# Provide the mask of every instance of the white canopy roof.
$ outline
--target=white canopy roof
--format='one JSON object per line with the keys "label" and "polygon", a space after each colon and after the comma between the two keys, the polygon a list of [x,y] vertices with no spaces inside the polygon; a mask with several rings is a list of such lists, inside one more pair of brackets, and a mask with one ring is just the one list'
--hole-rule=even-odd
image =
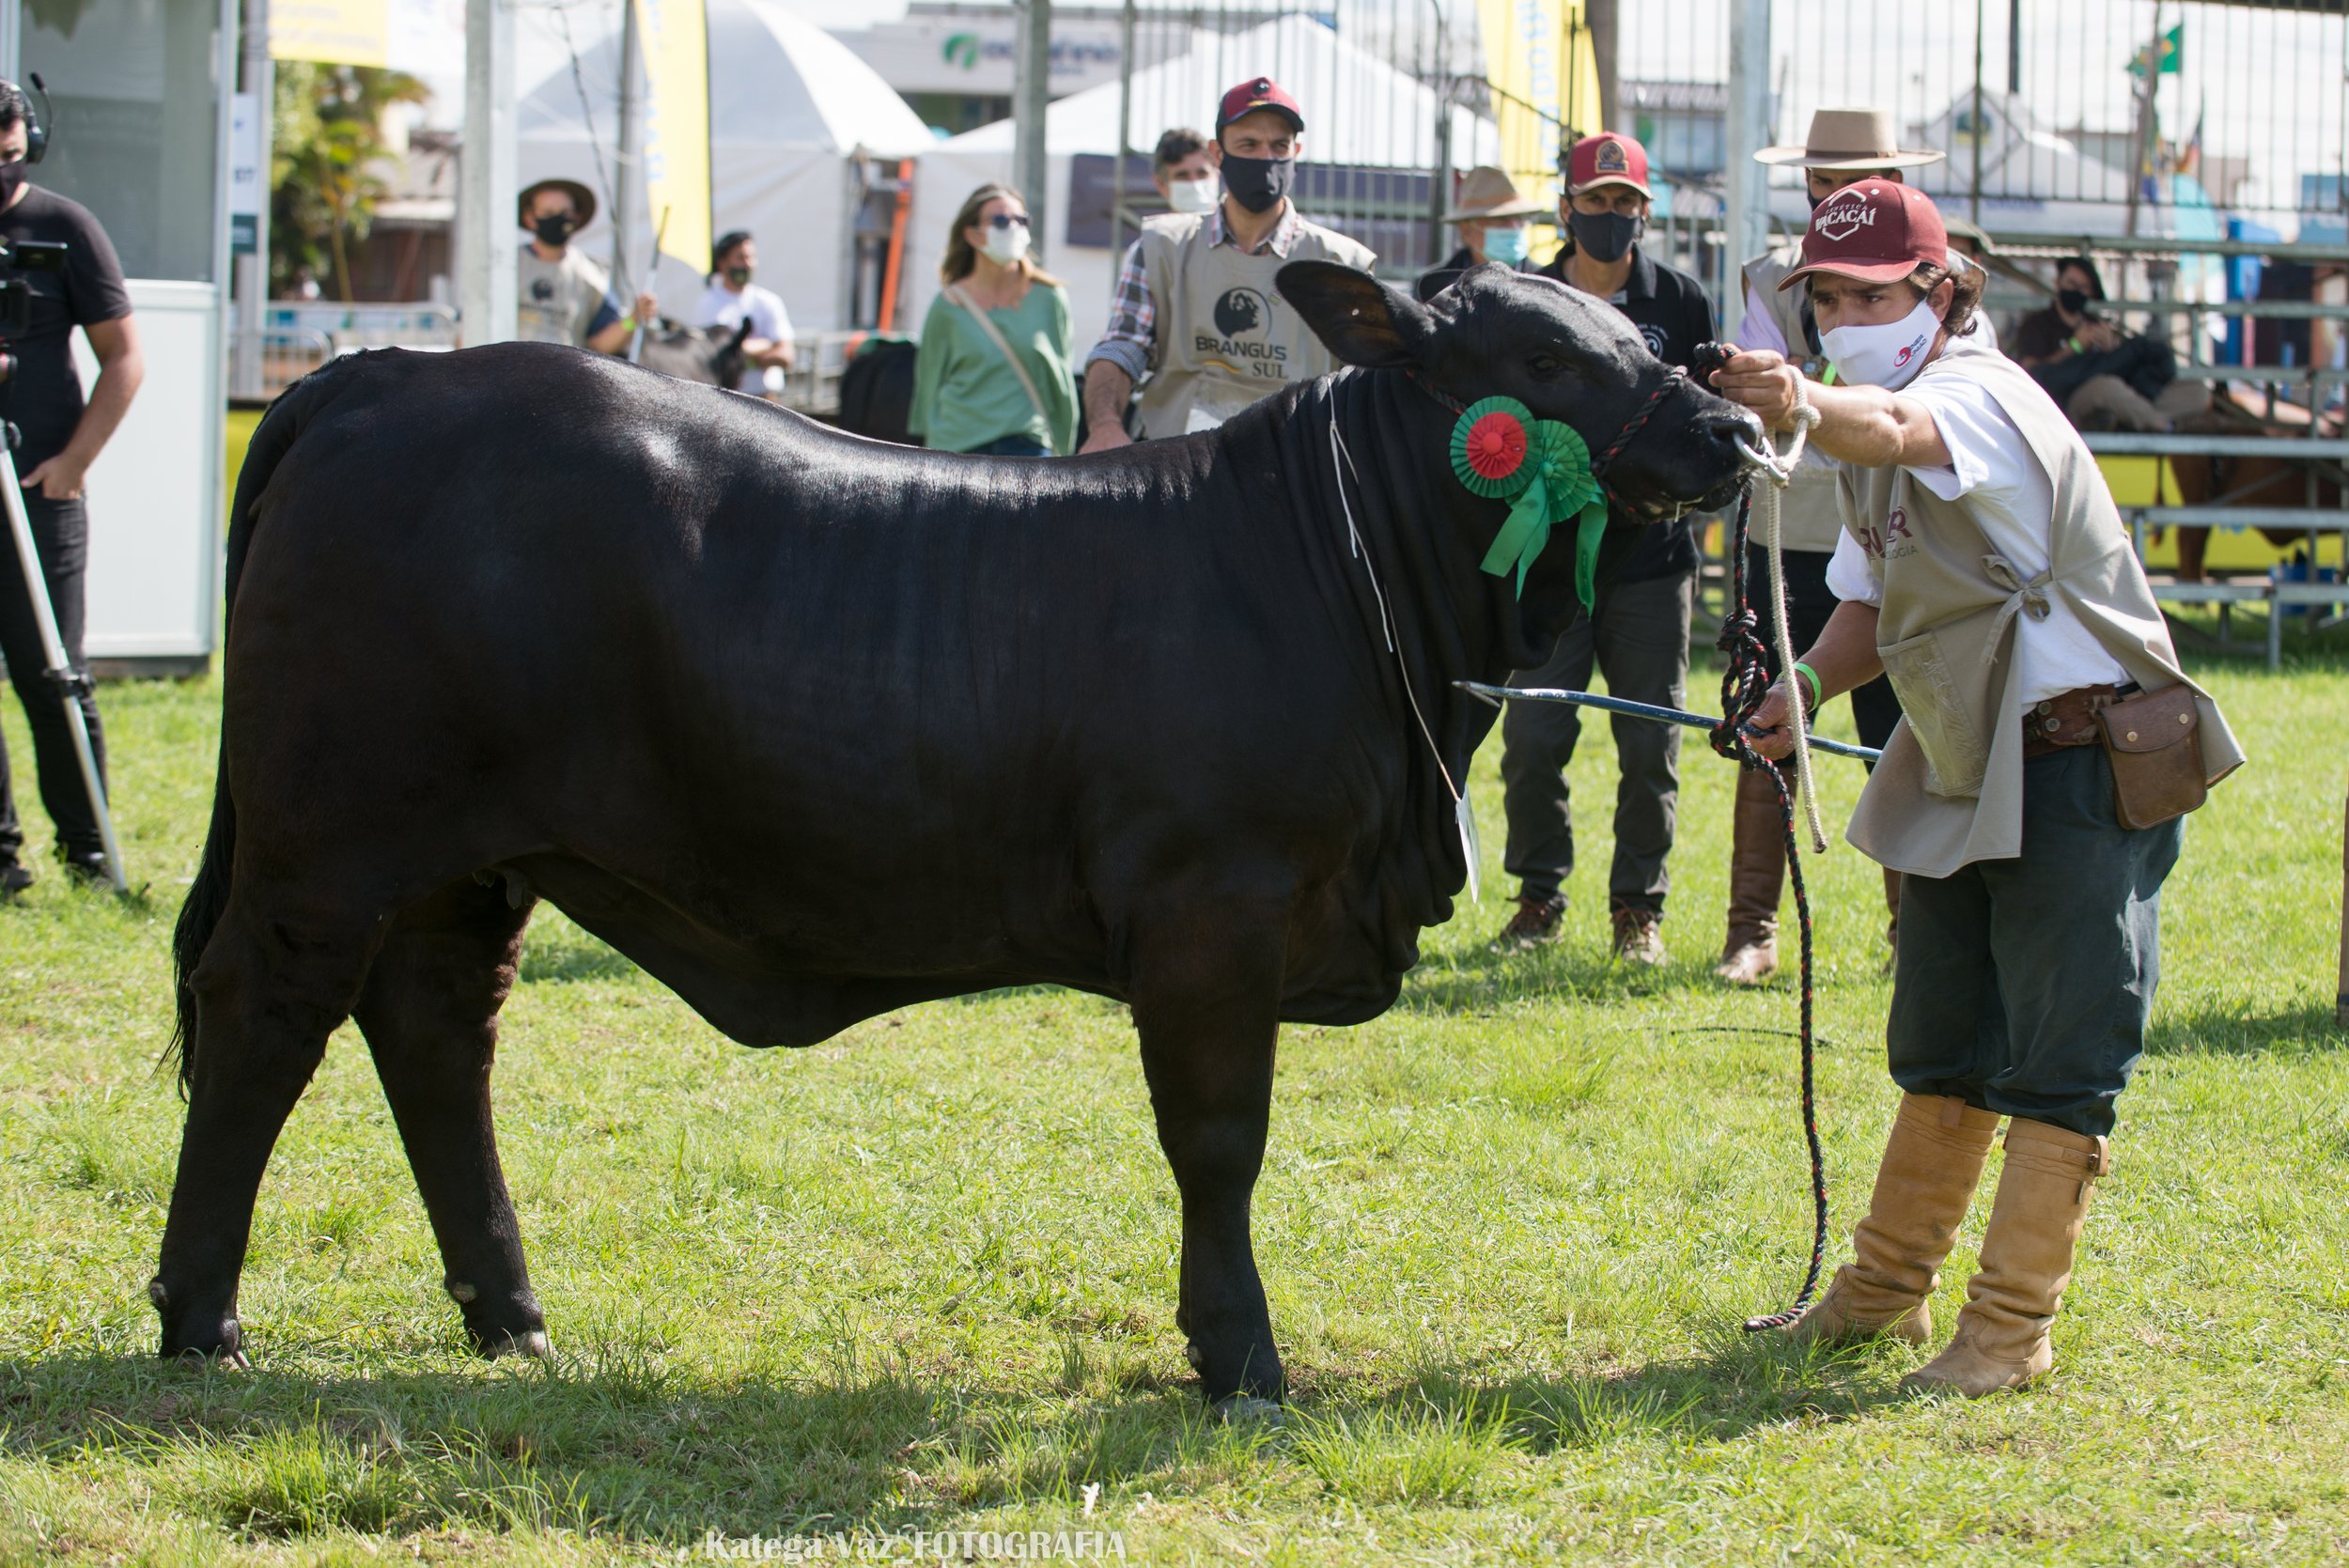
{"label": "white canopy roof", "polygon": [[[779,293],[797,329],[822,331],[841,326],[848,297],[855,154],[901,158],[936,145],[936,138],[897,95],[853,52],[775,0],[708,0],[713,230],[750,230],[760,242],[759,282]],[[611,32],[582,45],[576,79],[568,57],[532,88],[520,107],[517,161],[521,184],[553,176],[579,180],[609,203],[618,131],[618,36]],[[689,320],[705,286],[699,270],[669,258],[657,263],[654,288],[666,314]],[[576,242],[600,262],[611,251],[610,215],[601,213]],[[634,255],[650,254],[653,228],[647,211],[632,213]]]}
{"label": "white canopy roof", "polygon": [[[861,149],[883,156],[911,156],[936,141],[923,122],[869,66],[832,36],[774,0],[708,0],[712,147],[812,149],[843,155]],[[608,34],[582,51],[577,82],[568,60],[527,91],[519,112],[519,138],[525,143],[600,141],[609,150],[617,137],[619,39]],[[579,84],[584,81],[587,103],[583,107]]]}
{"label": "white canopy roof", "polygon": [[[1304,154],[1308,162],[1407,168],[1431,168],[1436,161],[1437,94],[1414,78],[1355,46],[1330,28],[1304,16],[1288,15],[1234,35],[1195,28],[1187,52],[1131,73],[1130,145],[1146,152],[1165,128],[1188,125],[1212,134],[1216,108],[1225,89],[1257,75],[1269,76],[1297,99],[1306,121]],[[1061,99],[1047,110],[1047,148],[1053,155],[1117,153],[1120,85],[1110,82]],[[1497,156],[1494,126],[1456,106],[1453,111],[1451,164],[1459,168]],[[1009,152],[1013,144],[1013,122],[1002,119],[942,144],[959,152]]]}

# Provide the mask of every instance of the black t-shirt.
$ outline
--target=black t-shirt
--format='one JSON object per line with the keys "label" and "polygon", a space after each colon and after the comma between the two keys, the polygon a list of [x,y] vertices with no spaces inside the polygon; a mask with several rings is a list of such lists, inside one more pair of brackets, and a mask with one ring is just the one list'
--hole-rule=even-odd
{"label": "black t-shirt", "polygon": [[[1665,362],[1688,368],[1700,345],[1715,338],[1717,330],[1712,305],[1702,285],[1689,275],[1655,261],[1635,247],[1632,268],[1623,292],[1609,301],[1639,329],[1652,352]],[[1619,582],[1643,581],[1695,570],[1698,557],[1690,524],[1686,519],[1650,527],[1612,577]],[[1563,249],[1540,270],[1542,274],[1564,283],[1567,252]],[[1612,439],[1612,431],[1584,431],[1595,450]]]}
{"label": "black t-shirt", "polygon": [[69,246],[63,271],[19,270],[32,289],[29,330],[10,337],[5,348],[17,358],[13,376],[0,386],[0,413],[19,426],[23,439],[14,458],[21,475],[66,446],[85,409],[85,395],[70,349],[73,329],[129,316],[132,306],[115,248],[95,217],[78,203],[33,185],[13,207],[0,214],[0,237],[12,245],[21,241],[62,241]]}
{"label": "black t-shirt", "polygon": [[2017,359],[2047,359],[2061,350],[2073,332],[2053,304],[2024,316],[2004,346],[2009,354]]}

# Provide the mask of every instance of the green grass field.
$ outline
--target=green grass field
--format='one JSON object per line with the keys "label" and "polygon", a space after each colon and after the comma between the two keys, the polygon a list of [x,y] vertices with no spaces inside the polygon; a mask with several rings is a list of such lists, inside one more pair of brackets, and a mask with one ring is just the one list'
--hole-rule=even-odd
{"label": "green grass field", "polygon": [[[126,905],[45,878],[0,919],[0,1561],[700,1560],[708,1535],[1100,1529],[1131,1561],[1373,1561],[2325,1563],[2349,1557],[2349,1048],[2331,1022],[2349,660],[2310,652],[2276,678],[2243,661],[2203,666],[2255,759],[2194,821],[2168,897],[2166,977],[2151,1050],[2129,1099],[2046,1387],[1975,1405],[1896,1398],[1910,1352],[1884,1347],[1806,1358],[1735,1327],[1792,1293],[1808,1236],[1789,989],[1731,996],[1713,985],[1733,773],[1690,743],[1666,972],[1626,976],[1604,961],[1604,812],[1588,813],[1569,942],[1534,958],[1494,958],[1482,944],[1502,917],[1495,748],[1478,760],[1487,898],[1430,939],[1400,1007],[1361,1029],[1286,1031],[1256,1237],[1297,1400],[1282,1430],[1204,1421],[1174,1327],[1175,1209],[1122,1008],[1043,987],[910,1009],[803,1052],[746,1052],[558,914],[538,917],[506,1019],[498,1087],[505,1157],[559,1354],[533,1366],[472,1359],[363,1044],[347,1029],[287,1131],[262,1192],[241,1302],[256,1365],[242,1374],[161,1365],[146,1295],[175,1163],[180,1102],[154,1064],[169,1026],[167,934],[206,820],[219,697],[214,683],[108,687],[119,815],[142,900]],[[1875,869],[1842,845],[1818,862],[1824,1105],[1839,1248],[1864,1198],[1893,1096],[1881,1068],[1880,907]],[[1574,770],[1579,801],[1612,799],[1610,748],[1587,742]],[[1847,813],[1860,770],[1821,760],[1831,816]],[[1988,1187],[1936,1308],[1955,1314]],[[7,706],[8,744],[28,762],[20,714]]]}

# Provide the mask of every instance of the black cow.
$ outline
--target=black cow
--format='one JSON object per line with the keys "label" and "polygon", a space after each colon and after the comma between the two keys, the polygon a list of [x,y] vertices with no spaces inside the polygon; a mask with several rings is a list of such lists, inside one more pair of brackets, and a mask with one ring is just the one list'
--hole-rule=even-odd
{"label": "black cow", "polygon": [[746,1046],[805,1046],[902,1005],[1019,983],[1055,982],[1130,1002],[1158,1126],[1183,1203],[1179,1324],[1210,1401],[1284,1391],[1249,1232],[1282,1019],[1350,1025],[1380,1015],[1466,877],[1451,794],[1493,715],[1450,684],[1540,664],[1572,613],[1572,553],[1562,532],[1523,587],[1478,569],[1505,509],[1458,482],[1447,455],[1456,401],[1505,393],[1605,443],[1655,392],[1661,401],[1611,472],[1628,519],[1734,492],[1750,416],[1668,374],[1614,310],[1553,282],[1487,267],[1427,307],[1347,268],[1300,262],[1281,272],[1282,292],[1351,371],[1285,390],[1213,431],[1068,461],[991,459],[887,447],[596,356],[533,345],[343,359],[288,392],[257,431],[232,509],[222,763],[209,843],[175,939],[188,1121],[153,1296],[165,1354],[239,1355],[236,1293],[257,1186],[273,1141],[340,1021],[355,1015],[374,1057],[472,1340],[490,1354],[548,1343],[495,1151],[489,1082],[496,1023],[535,899],[546,897]]}

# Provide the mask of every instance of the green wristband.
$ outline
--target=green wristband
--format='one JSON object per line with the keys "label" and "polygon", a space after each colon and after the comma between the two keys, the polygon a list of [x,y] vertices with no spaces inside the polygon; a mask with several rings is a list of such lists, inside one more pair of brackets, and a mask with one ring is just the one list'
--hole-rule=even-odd
{"label": "green wristband", "polygon": [[1794,670],[1809,679],[1811,693],[1807,711],[1815,711],[1822,700],[1823,684],[1817,673],[1805,662],[1797,661],[1792,666]]}

